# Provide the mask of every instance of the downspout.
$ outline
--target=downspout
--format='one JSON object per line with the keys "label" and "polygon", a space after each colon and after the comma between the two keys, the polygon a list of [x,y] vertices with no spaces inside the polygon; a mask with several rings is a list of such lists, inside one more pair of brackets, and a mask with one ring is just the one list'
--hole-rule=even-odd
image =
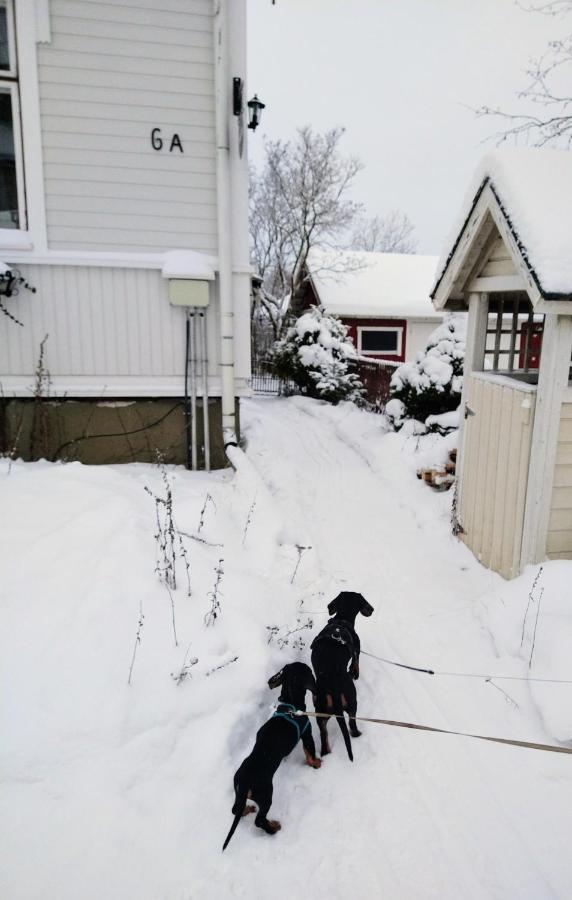
{"label": "downspout", "polygon": [[220,364],[223,442],[226,449],[229,445],[237,447],[235,412],[234,355],[234,323],[232,281],[232,247],[230,191],[230,146],[228,121],[230,106],[228,64],[228,0],[214,0],[215,100],[216,132],[217,210],[219,277],[220,331]]}

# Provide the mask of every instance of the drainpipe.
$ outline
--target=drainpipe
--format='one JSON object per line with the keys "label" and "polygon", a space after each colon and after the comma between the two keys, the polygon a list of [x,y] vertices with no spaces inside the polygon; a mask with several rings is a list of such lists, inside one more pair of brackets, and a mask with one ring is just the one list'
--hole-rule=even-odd
{"label": "drainpipe", "polygon": [[230,192],[230,145],[229,132],[230,88],[228,69],[228,0],[213,0],[214,11],[215,99],[216,131],[217,209],[219,277],[220,331],[221,342],[220,353],[220,366],[222,389],[222,418],[224,448],[237,445],[235,413],[234,354],[234,323],[232,281],[232,248]]}

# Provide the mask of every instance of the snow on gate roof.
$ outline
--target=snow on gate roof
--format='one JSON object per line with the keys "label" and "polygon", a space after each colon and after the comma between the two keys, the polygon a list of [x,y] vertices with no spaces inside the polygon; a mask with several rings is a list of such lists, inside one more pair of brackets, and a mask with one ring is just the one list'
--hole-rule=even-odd
{"label": "snow on gate roof", "polygon": [[442,318],[442,313],[435,310],[430,299],[430,290],[435,277],[437,257],[425,255],[352,251],[321,251],[315,250],[310,253],[307,265],[311,280],[320,303],[331,313],[344,316],[373,317],[419,317]]}
{"label": "snow on gate roof", "polygon": [[474,207],[484,187],[490,185],[525,262],[543,296],[559,296],[572,294],[572,152],[547,149],[502,149],[486,155],[477,169],[459,215],[437,266],[437,279],[430,294],[435,295]]}

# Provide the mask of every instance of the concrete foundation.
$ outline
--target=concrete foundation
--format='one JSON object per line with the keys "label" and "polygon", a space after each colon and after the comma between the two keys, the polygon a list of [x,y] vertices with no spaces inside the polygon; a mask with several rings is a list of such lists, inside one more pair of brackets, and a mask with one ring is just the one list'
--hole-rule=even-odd
{"label": "concrete foundation", "polygon": [[[49,460],[78,461],[87,464],[111,464],[137,462],[155,463],[158,450],[167,464],[187,464],[187,430],[190,438],[190,422],[186,420],[184,399],[174,398],[97,401],[89,399],[6,399],[0,400],[0,453],[29,461],[44,458]],[[210,461],[212,469],[228,466],[223,446],[221,404],[220,398],[209,398]],[[202,400],[197,399],[197,439],[199,468],[204,468],[204,442]],[[237,427],[239,422],[239,404],[236,400]]]}

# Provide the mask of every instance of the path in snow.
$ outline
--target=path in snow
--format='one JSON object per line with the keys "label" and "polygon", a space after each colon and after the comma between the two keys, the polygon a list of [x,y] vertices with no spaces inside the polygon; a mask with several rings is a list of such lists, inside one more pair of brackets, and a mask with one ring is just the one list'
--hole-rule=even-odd
{"label": "path in snow", "polygon": [[[412,477],[401,456],[397,439],[372,430],[370,444],[358,444],[340,415],[330,416],[326,407],[297,398],[289,401],[257,400],[244,406],[249,457],[279,504],[292,535],[313,548],[314,590],[326,592],[322,600],[311,596],[305,607],[319,610],[339,589],[360,590],[375,607],[373,619],[357,622],[364,650],[387,657],[449,671],[499,671],[492,642],[475,615],[479,597],[502,582],[477,564],[469,552],[450,537],[447,504]],[[367,874],[368,896],[457,898],[462,897],[546,898],[570,895],[570,875],[554,865],[555,841],[564,855],[571,818],[562,801],[560,778],[568,777],[569,762],[521,750],[501,749],[459,738],[425,735],[366,725],[361,741],[355,744],[356,763],[350,768],[337,735],[334,754],[327,759],[307,801],[304,828],[329,829],[328,865],[338,870],[340,897],[352,887],[352,869]],[[532,709],[510,718],[505,697],[482,682],[417,676],[364,657],[359,692],[361,713],[480,733],[547,740],[537,729]],[[343,826],[359,821],[359,836]],[[324,825],[323,809],[336,811]],[[442,516],[435,519],[435,504],[441,504]],[[529,702],[522,691],[521,710]]]}

